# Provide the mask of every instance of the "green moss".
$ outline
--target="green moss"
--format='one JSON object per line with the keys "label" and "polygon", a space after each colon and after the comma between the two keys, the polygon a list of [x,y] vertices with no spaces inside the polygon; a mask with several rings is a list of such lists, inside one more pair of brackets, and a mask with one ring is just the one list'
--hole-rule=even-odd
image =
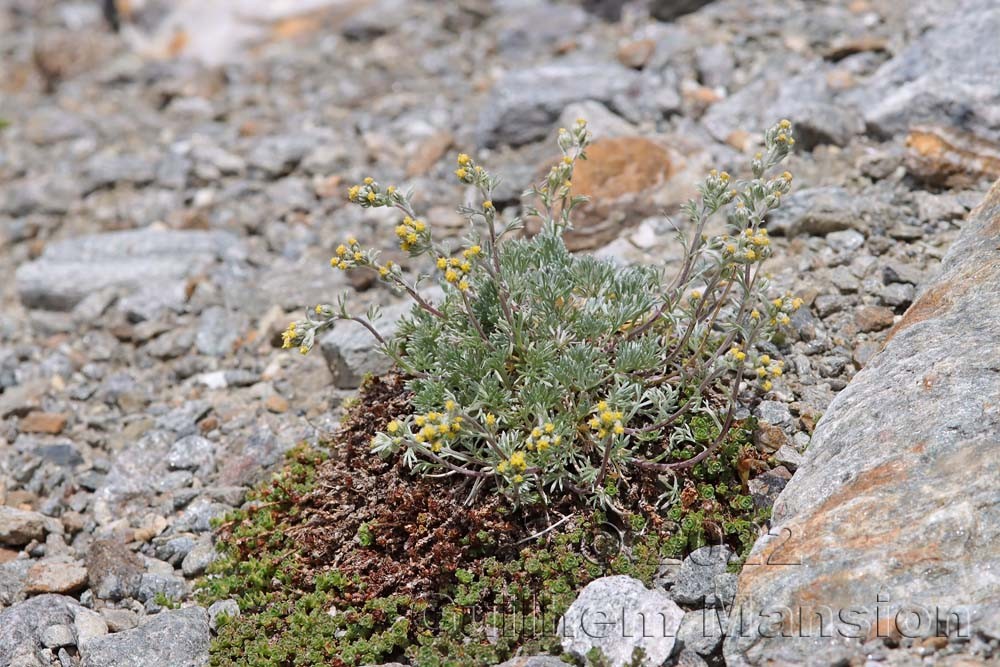
{"label": "green moss", "polygon": [[[582,587],[597,577],[623,573],[651,585],[663,557],[680,557],[699,547],[723,540],[745,555],[756,536],[755,524],[767,516],[754,510],[744,484],[746,460],[762,460],[749,443],[753,424],[747,423],[734,429],[715,457],[692,467],[683,480],[684,491],[653,515],[633,511],[620,517],[594,512],[583,514],[515,550],[501,548],[495,536],[483,531],[474,537],[481,546],[431,600],[398,594],[368,599],[366,579],[336,571],[310,572],[299,557],[303,547],[287,530],[299,515],[302,498],[316,488],[317,468],[327,456],[304,445],[291,451],[285,468],[251,495],[254,502],[219,521],[218,558],[198,590],[204,604],[229,597],[238,600],[242,615],[222,621],[211,650],[211,664],[216,667],[291,667],[322,664],[337,667],[405,660],[422,667],[473,667],[497,664],[517,654],[561,653],[556,624]],[[713,440],[719,431],[710,421],[693,418],[689,425],[699,444]],[[355,549],[370,549],[377,543],[378,525],[366,522],[358,529]]]}

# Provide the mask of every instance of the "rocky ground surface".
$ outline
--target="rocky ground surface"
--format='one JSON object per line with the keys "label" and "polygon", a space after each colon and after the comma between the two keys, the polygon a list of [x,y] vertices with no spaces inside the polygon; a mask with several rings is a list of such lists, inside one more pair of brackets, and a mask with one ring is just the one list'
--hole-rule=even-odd
{"label": "rocky ground surface", "polygon": [[[785,465],[755,491],[772,501],[801,462],[814,426],[837,392],[872,358],[956,237],[962,221],[1000,171],[997,56],[980,47],[1000,32],[1000,11],[988,0],[957,2],[634,2],[553,3],[504,0],[340,2],[334,10],[274,22],[251,47],[212,67],[184,58],[153,60],[139,55],[127,39],[108,30],[95,1],[2,0],[0,9],[0,459],[0,665],[204,665],[213,613],[190,605],[193,584],[213,559],[210,519],[242,504],[245,494],[297,441],[314,440],[335,426],[340,404],[365,372],[380,370],[361,331],[336,328],[319,354],[303,358],[280,349],[279,331],[302,310],[348,289],[354,308],[380,303],[391,314],[402,300],[367,278],[329,270],[328,259],[337,243],[351,235],[407,266],[393,246],[392,218],[346,205],[346,186],[370,174],[417,191],[416,201],[440,235],[462,233],[454,205],[466,195],[450,174],[460,148],[507,177],[495,201],[506,217],[517,215],[520,193],[551,157],[554,129],[584,116],[598,139],[583,185],[593,197],[574,234],[574,246],[628,262],[674,262],[679,254],[666,219],[710,166],[743,175],[755,132],[783,116],[797,121],[796,189],[769,225],[776,253],[770,264],[776,293],[795,292],[807,302],[793,320],[795,335],[781,351],[788,371],[759,405],[760,441]],[[933,664],[970,647],[902,641],[902,652],[873,646],[870,660]],[[686,562],[665,569],[700,578],[690,596],[666,577],[673,598],[691,610],[712,600],[720,570]],[[688,632],[682,664],[719,663],[722,640]],[[134,31],[159,19],[155,4],[125,20]],[[996,651],[995,639],[975,649],[981,657]],[[176,32],[178,52],[191,36]],[[731,599],[735,579],[720,584]]]}

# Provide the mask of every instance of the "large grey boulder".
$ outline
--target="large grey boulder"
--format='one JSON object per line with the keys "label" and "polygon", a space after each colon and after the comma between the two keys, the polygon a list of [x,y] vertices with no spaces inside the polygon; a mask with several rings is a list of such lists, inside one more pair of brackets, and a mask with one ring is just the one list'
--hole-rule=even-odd
{"label": "large grey boulder", "polygon": [[203,667],[209,664],[209,627],[207,615],[204,609],[199,607],[189,607],[183,609],[159,612],[143,625],[133,629],[92,640],[81,646],[81,667]]}
{"label": "large grey boulder", "polygon": [[961,0],[938,17],[933,26],[880,68],[861,88],[848,97],[863,111],[869,126],[882,134],[891,135],[905,132],[915,125],[928,123],[963,129],[996,140],[1000,140],[1000,65],[995,46],[1000,29],[1000,5],[993,0]]}
{"label": "large grey boulder", "polygon": [[479,116],[476,129],[478,144],[489,147],[505,144],[517,146],[529,143],[546,137],[552,129],[553,124],[568,104],[588,99],[604,103],[611,102],[615,97],[628,91],[638,80],[637,73],[618,64],[602,63],[556,63],[508,73],[497,82]]}
{"label": "large grey boulder", "polygon": [[609,667],[633,666],[633,657],[641,653],[640,667],[658,667],[666,661],[672,652],[684,612],[662,591],[647,589],[641,581],[624,575],[618,575],[595,580],[586,586],[570,606],[559,623],[558,630],[564,651],[581,660],[586,660],[589,653],[595,649],[601,652]]}
{"label": "large grey boulder", "polygon": [[[107,627],[96,612],[83,607],[74,599],[59,595],[41,595],[8,608],[0,613],[0,665],[10,665],[17,660],[25,664],[32,664],[31,659],[40,660],[39,654],[46,645],[67,642],[80,645],[85,644],[107,633]],[[55,642],[56,637],[60,638],[60,642]]]}
{"label": "large grey boulder", "polygon": [[150,300],[172,308],[183,304],[187,279],[204,271],[220,260],[241,258],[246,255],[240,241],[234,236],[225,232],[140,229],[98,234],[57,241],[47,245],[41,257],[18,268],[16,272],[17,293],[26,307],[62,311],[70,310],[90,294],[107,289],[116,289],[123,297],[136,299],[136,310],[141,311]]}
{"label": "large grey boulder", "polygon": [[729,665],[790,664],[830,664],[838,660],[864,662],[863,642],[870,636],[931,636],[950,628],[951,635],[1000,637],[1000,360],[1000,185],[996,184],[966,223],[961,235],[943,260],[941,274],[927,286],[892,331],[885,346],[832,402],[816,429],[804,461],[775,504],[771,532],[757,542],[740,577],[724,650]]}

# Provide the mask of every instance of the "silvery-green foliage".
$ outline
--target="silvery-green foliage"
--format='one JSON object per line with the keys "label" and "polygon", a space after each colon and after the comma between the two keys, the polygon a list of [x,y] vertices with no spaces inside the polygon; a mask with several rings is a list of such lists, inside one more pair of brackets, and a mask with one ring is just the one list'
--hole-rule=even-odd
{"label": "silvery-green foliage", "polygon": [[[336,306],[322,305],[286,330],[284,346],[310,350],[318,332],[344,318],[365,325],[408,379],[413,413],[399,415],[372,442],[379,455],[398,453],[416,473],[448,476],[468,485],[470,496],[496,489],[515,503],[548,502],[553,496],[572,493],[599,507],[615,509],[615,499],[641,469],[655,473],[670,486],[671,472],[706,459],[727,437],[742,390],[770,391],[772,379],[782,374],[782,363],[759,351],[757,344],[772,337],[802,302],[787,295],[769,300],[760,265],[772,253],[763,218],[791,188],[791,174],[767,175],[787,156],[793,142],[790,122],[782,121],[766,131],[763,150],[751,160],[752,179],[741,183],[713,170],[699,187],[700,199],[683,207],[685,223],[677,235],[686,252],[678,273],[666,277],[658,266],[623,267],[611,261],[570,253],[561,239],[582,199],[571,194],[575,161],[585,159],[589,135],[582,121],[558,135],[563,158],[527,196],[538,203],[524,213],[542,218],[541,232],[532,238],[515,237],[520,219],[501,227],[491,194],[500,180],[462,153],[455,176],[478,191],[480,203],[458,209],[468,220],[470,233],[456,251],[434,241],[432,228],[415,213],[409,195],[370,179],[350,189],[349,199],[364,207],[395,206],[404,216],[394,232],[404,252],[432,257],[436,274],[409,280],[393,262],[380,263],[377,251],[362,249],[354,238],[339,246],[330,264],[342,270],[374,270],[385,283],[411,296],[416,304],[390,340],[379,336],[368,318],[352,316],[342,299]],[[714,422],[716,437],[697,454],[678,461],[675,453],[695,441],[688,422],[697,414]],[[420,295],[419,285],[429,278],[441,282],[447,296],[434,305]],[[729,233],[712,239],[704,235],[708,220],[725,214]]]}

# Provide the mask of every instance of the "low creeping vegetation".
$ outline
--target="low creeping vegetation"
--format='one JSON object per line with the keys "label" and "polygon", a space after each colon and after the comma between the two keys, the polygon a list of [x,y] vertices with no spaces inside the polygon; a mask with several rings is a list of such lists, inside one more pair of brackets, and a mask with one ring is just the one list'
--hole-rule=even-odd
{"label": "low creeping vegetation", "polygon": [[[575,161],[585,159],[589,135],[584,121],[558,133],[562,158],[527,195],[538,204],[524,213],[542,218],[541,232],[532,238],[517,238],[522,220],[503,221],[491,200],[499,179],[467,155],[459,155],[456,177],[478,193],[476,202],[459,209],[468,221],[468,233],[458,248],[436,240],[411,203],[412,195],[369,178],[349,189],[349,200],[364,208],[395,207],[403,217],[395,231],[401,249],[414,257],[429,256],[437,272],[410,280],[399,267],[351,238],[337,248],[331,266],[344,270],[373,270],[383,282],[412,297],[415,307],[392,338],[383,338],[373,324],[376,310],[363,317],[349,314],[344,296],[334,305],[318,305],[305,319],[291,323],[284,334],[284,345],[308,353],[320,333],[340,320],[353,320],[366,327],[408,380],[412,410],[391,420],[372,440],[372,449],[382,457],[399,453],[413,471],[459,479],[470,502],[485,491],[494,489],[516,506],[552,504],[566,493],[596,509],[624,512],[618,500],[635,482],[641,470],[658,476],[662,484],[654,506],[671,506],[681,493],[677,472],[704,462],[728,439],[743,389],[770,390],[784,363],[762,352],[759,344],[772,338],[802,301],[787,295],[768,297],[768,282],[759,267],[772,254],[764,219],[790,190],[792,174],[771,175],[793,146],[791,122],[783,120],[765,132],[763,149],[750,162],[753,178],[744,182],[713,170],[699,187],[701,197],[682,209],[691,229],[677,232],[686,252],[678,272],[668,279],[654,266],[622,267],[611,261],[569,253],[561,238],[582,198],[571,193]],[[694,417],[710,425],[715,437],[703,444],[691,431]],[[705,228],[715,215],[725,215],[728,233],[709,238]],[[434,304],[420,292],[428,281],[440,282],[446,295]]]}

